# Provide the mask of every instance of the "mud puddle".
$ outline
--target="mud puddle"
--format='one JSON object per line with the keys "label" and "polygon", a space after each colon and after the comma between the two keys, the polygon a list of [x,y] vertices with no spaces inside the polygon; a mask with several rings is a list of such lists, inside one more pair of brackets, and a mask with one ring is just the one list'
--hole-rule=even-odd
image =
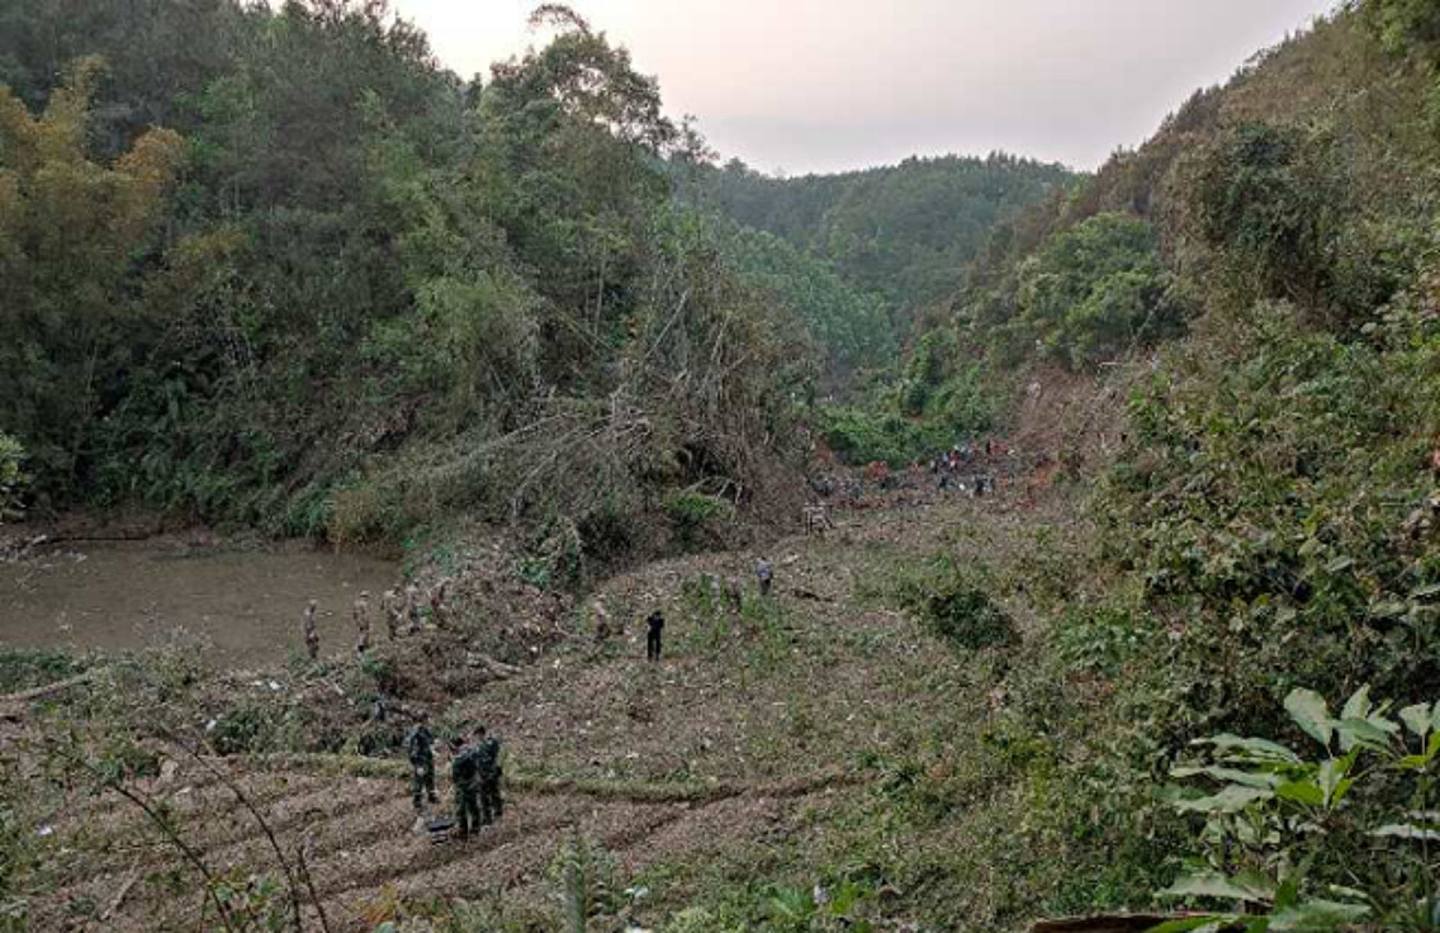
{"label": "mud puddle", "polygon": [[373,612],[380,592],[398,582],[399,566],[380,559],[289,546],[271,550],[247,550],[192,546],[161,541],[89,544],[57,549],[11,563],[0,563],[0,648],[54,648],[110,651],[151,647],[177,638],[203,652],[207,661],[216,666],[243,667],[281,663],[302,649],[301,616],[308,599],[316,598],[323,655],[351,651],[355,638],[349,608],[360,591],[369,590]]}

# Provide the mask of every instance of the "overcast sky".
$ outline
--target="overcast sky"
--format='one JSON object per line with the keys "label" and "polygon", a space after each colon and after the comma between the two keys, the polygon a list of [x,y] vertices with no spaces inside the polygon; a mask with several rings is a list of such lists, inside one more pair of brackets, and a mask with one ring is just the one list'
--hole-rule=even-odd
{"label": "overcast sky", "polygon": [[[982,154],[997,149],[1093,169],[1119,145],[1136,146],[1195,88],[1223,81],[1255,51],[1275,43],[1335,5],[1332,0],[710,0],[575,0],[570,4],[615,43],[629,47],[638,70],[657,76],[670,114],[694,114],[713,147],[768,172],[832,171],[897,161],[910,154]],[[441,62],[467,78],[535,42],[524,22],[538,0],[391,0],[398,13],[425,29]]]}

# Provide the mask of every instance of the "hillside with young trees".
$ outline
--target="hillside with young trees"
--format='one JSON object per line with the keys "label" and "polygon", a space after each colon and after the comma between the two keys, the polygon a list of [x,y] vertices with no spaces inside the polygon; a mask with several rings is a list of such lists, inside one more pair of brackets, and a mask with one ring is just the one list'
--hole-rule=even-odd
{"label": "hillside with young trees", "polygon": [[731,231],[674,201],[669,171],[703,151],[693,136],[663,116],[657,84],[632,70],[628,55],[563,7],[542,7],[535,22],[555,33],[550,43],[467,83],[437,66],[424,36],[376,3],[290,2],[273,9],[226,1],[7,5],[0,41],[0,429],[24,447],[29,505],[40,510],[136,503],[205,520],[253,523],[273,533],[388,539],[447,510],[610,527],[653,493],[730,497],[793,460],[792,399],[804,398],[817,369],[813,329],[767,291],[735,274]]}
{"label": "hillside with young trees", "polygon": [[[1436,931],[1440,926],[1436,777],[1440,770],[1440,8],[1430,0],[1352,0],[1181,104],[1148,141],[1083,178],[1012,158],[923,160],[839,176],[784,180],[708,165],[704,141],[663,116],[657,85],[573,12],[543,6],[550,42],[467,84],[435,65],[422,37],[375,6],[315,0],[272,9],[217,1],[68,5],[25,0],[0,18],[0,513],[131,504],[332,541],[405,539],[409,630],[244,672],[211,671],[188,642],[125,655],[0,650],[0,926],[69,926],[439,930],[1028,930],[1058,930]],[[400,722],[424,707],[445,739],[487,722],[505,741],[506,816],[465,845],[412,832]],[[25,579],[58,562],[23,545],[13,563]],[[935,472],[903,465],[942,444],[954,456]],[[856,390],[846,407],[814,403],[837,382]]]}
{"label": "hillside with young trees", "polygon": [[998,153],[983,158],[954,156],[911,158],[896,165],[835,174],[777,178],[757,172],[736,159],[702,173],[697,201],[713,206],[741,224],[775,235],[795,247],[832,265],[853,287],[882,297],[899,323],[953,292],[961,270],[980,252],[993,226],[1070,185],[1077,177],[1063,167]]}

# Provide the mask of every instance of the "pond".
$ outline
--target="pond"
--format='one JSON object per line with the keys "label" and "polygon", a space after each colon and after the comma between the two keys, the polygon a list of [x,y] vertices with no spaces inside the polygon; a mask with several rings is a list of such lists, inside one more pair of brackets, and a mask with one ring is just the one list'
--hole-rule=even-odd
{"label": "pond", "polygon": [[355,640],[350,608],[359,591],[368,590],[377,634],[379,593],[399,583],[399,565],[369,556],[331,553],[295,543],[270,549],[247,549],[191,545],[175,541],[151,541],[81,544],[42,551],[23,560],[0,564],[0,648],[60,648],[77,651],[139,649],[179,638],[194,644],[214,666],[245,667],[281,663],[303,650],[301,616],[309,598],[319,601],[317,619],[323,656],[352,651]]}

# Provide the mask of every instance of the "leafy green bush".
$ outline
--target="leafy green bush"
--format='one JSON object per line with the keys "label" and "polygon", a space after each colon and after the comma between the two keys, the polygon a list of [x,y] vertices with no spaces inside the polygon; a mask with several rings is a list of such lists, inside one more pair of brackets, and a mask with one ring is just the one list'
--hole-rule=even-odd
{"label": "leafy green bush", "polygon": [[1059,656],[1071,669],[1091,671],[1108,676],[1116,675],[1129,663],[1140,655],[1145,642],[1152,634],[1152,630],[1128,610],[1107,606],[1075,606],[1068,609],[1055,630],[1055,641]]}
{"label": "leafy green bush", "polygon": [[62,652],[46,649],[6,649],[0,652],[0,693],[17,692],[55,682],[80,673],[86,669],[86,663]]}
{"label": "leafy green bush", "polygon": [[1178,334],[1185,323],[1182,310],[1172,294],[1171,279],[1160,260],[1157,237],[1149,222],[1116,213],[1104,212],[1053,238],[1020,267],[1016,303],[1017,321],[1044,352],[1077,370],[1122,356],[1129,351]]}
{"label": "leafy green bush", "polygon": [[[1305,689],[1292,690],[1284,704],[1293,725],[1320,745],[1321,757],[1312,760],[1275,741],[1224,734],[1197,742],[1212,749],[1207,761],[1172,769],[1172,777],[1205,780],[1220,789],[1207,793],[1185,787],[1173,804],[1178,812],[1205,816],[1206,857],[1162,894],[1169,897],[1229,900],[1246,905],[1247,911],[1210,915],[1208,922],[1245,925],[1246,930],[1341,930],[1378,919],[1386,929],[1434,929],[1440,926],[1440,888],[1436,882],[1438,865],[1426,843],[1440,840],[1440,818],[1432,808],[1440,744],[1440,704],[1414,704],[1389,717],[1390,704],[1373,704],[1365,687],[1352,695],[1337,718],[1320,695]],[[1204,925],[1198,918],[1161,927],[1177,933]],[[1376,792],[1379,800],[1359,801],[1361,789]]]}
{"label": "leafy green bush", "polygon": [[25,450],[18,440],[10,435],[0,431],[0,522],[17,519],[24,515],[24,497],[31,479],[22,469],[25,458]]}
{"label": "leafy green bush", "polygon": [[577,520],[577,528],[584,554],[587,559],[603,562],[623,558],[636,546],[640,530],[636,521],[635,507],[624,502],[620,496],[611,496]]}
{"label": "leafy green bush", "polygon": [[820,409],[819,420],[822,434],[828,446],[846,463],[861,464],[879,461],[897,468],[928,458],[934,451],[948,448],[970,432],[955,430],[950,424],[909,419],[893,413],[878,413],[861,408],[836,406]]}
{"label": "leafy green bush", "polygon": [[690,546],[697,544],[703,534],[715,531],[716,524],[733,518],[735,506],[727,500],[716,496],[690,492],[675,495],[666,500],[664,507],[677,540],[683,545]]}
{"label": "leafy green bush", "polygon": [[902,581],[899,592],[901,603],[910,611],[936,636],[959,648],[974,650],[1010,644],[1017,640],[1018,634],[1012,619],[991,598],[972,572],[965,571],[951,558],[945,557],[937,561],[920,573]]}

